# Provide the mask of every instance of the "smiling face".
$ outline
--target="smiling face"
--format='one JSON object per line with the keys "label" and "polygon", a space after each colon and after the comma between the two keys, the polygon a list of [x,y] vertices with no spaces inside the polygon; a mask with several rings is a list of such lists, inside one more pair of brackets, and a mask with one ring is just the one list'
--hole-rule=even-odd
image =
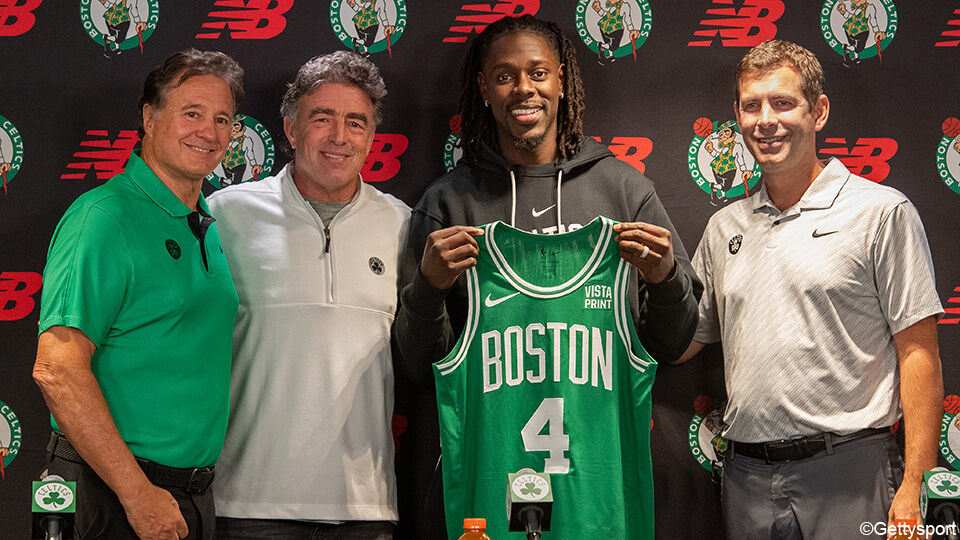
{"label": "smiling face", "polygon": [[783,66],[769,71],[745,73],[741,79],[739,87],[740,102],[735,112],[743,139],[759,165],[766,179],[804,173],[817,167],[816,144],[816,132],[821,130],[827,121],[830,103],[822,93],[812,106],[804,97],[799,76],[791,67]]}
{"label": "smiling face", "polygon": [[555,53],[544,38],[528,31],[502,35],[492,42],[477,81],[483,99],[487,100],[496,125],[498,140],[505,158],[514,163],[526,165],[546,163],[555,159],[557,150],[557,112],[564,79],[563,66]]}
{"label": "smiling face", "polygon": [[155,110],[150,104],[144,105],[142,113],[144,129],[142,159],[162,181],[199,182],[216,168],[225,154],[230,136],[235,103],[228,84],[221,78],[211,75],[202,75],[189,78],[181,84],[168,90],[163,107]]}
{"label": "smiling face", "polygon": [[335,202],[348,201],[354,194],[359,184],[359,175],[371,146],[375,133],[373,104],[365,92],[354,86],[337,83],[326,83],[300,99],[297,108],[295,118],[284,117],[284,130],[294,152],[294,181],[303,196],[311,199]]}

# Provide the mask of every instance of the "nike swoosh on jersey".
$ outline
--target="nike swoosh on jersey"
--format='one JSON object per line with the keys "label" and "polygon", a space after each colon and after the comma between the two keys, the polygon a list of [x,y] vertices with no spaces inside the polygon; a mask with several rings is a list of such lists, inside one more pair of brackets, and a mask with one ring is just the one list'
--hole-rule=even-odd
{"label": "nike swoosh on jersey", "polygon": [[813,237],[816,238],[839,232],[838,230],[823,232],[822,233],[815,229],[812,234]]}
{"label": "nike swoosh on jersey", "polygon": [[491,294],[488,294],[484,301],[484,305],[489,308],[493,307],[521,293],[519,291],[509,295],[495,299],[491,299]]}
{"label": "nike swoosh on jersey", "polygon": [[534,218],[539,217],[550,210],[556,206],[556,204],[554,204],[550,206],[539,211],[534,208],[531,209],[531,213]]}

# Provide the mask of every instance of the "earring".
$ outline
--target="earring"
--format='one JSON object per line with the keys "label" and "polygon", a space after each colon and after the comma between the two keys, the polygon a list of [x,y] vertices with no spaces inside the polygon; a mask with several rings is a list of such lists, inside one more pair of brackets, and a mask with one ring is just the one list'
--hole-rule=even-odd
{"label": "earring", "polygon": [[485,107],[489,107],[489,102],[488,100],[484,100],[484,105]]}
{"label": "earring", "polygon": [[562,99],[564,98],[564,94],[561,90],[560,97],[559,95],[560,99]]}

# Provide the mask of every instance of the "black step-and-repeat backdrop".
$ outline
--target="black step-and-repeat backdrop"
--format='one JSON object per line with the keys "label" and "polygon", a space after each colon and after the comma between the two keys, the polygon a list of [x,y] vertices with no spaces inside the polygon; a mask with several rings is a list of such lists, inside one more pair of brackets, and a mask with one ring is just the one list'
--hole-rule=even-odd
{"label": "black step-and-repeat backdrop", "polygon": [[[504,16],[529,13],[560,23],[577,46],[587,94],[586,132],[651,178],[691,254],[711,213],[757,189],[758,176],[718,191],[707,145],[733,117],[733,71],[748,47],[773,37],[795,41],[816,52],[824,66],[833,114],[818,139],[820,157],[839,157],[854,172],[903,191],[919,209],[932,249],[941,299],[948,312],[939,327],[947,397],[941,448],[942,464],[960,469],[960,385],[960,369],[955,365],[960,344],[960,258],[956,228],[960,189],[960,2],[953,0],[867,0],[869,35],[850,59],[843,56],[850,43],[838,5],[849,0],[624,0],[624,25],[629,31],[601,59],[599,16],[594,0],[375,0],[378,15],[396,29],[388,39],[381,29],[367,48],[389,86],[385,112],[363,178],[413,205],[426,186],[458,160],[457,74],[470,40],[487,24]],[[35,355],[41,277],[48,243],[60,217],[73,199],[119,172],[137,140],[137,100],[145,74],[173,51],[188,47],[225,50],[246,69],[247,96],[242,106],[248,161],[263,166],[262,178],[287,163],[277,144],[283,130],[278,107],[285,83],[309,57],[352,46],[357,32],[347,0],[60,0],[0,0],[0,355],[0,538],[23,538],[28,534],[31,484],[42,464],[49,430],[47,409],[30,375]],[[720,348],[712,347],[686,366],[660,369],[654,389],[653,444],[658,536],[662,538],[714,538],[722,536],[717,485],[711,479],[724,399]],[[432,395],[402,385],[394,428],[397,433],[403,536],[430,538],[425,522],[437,497],[434,420],[415,411],[432,408]],[[228,177],[220,167],[207,178],[207,192],[232,182],[255,180],[250,166],[242,179]],[[748,154],[741,167],[758,171]]]}

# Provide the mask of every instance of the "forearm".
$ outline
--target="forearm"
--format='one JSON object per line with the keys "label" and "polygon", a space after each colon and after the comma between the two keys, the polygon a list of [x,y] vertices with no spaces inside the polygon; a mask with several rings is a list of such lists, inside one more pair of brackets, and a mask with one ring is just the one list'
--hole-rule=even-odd
{"label": "forearm", "polygon": [[639,336],[645,347],[658,361],[671,363],[680,358],[690,343],[696,330],[698,314],[698,292],[703,291],[687,261],[678,258],[676,272],[673,278],[661,284],[646,286],[646,298],[640,297],[643,316],[638,330]]}
{"label": "forearm", "polygon": [[89,367],[69,362],[62,362],[48,351],[47,343],[57,339],[45,332],[41,337],[40,348],[34,371],[34,378],[58,426],[84,460],[119,498],[124,503],[150,484],[119,434],[96,379]]}
{"label": "forearm", "polygon": [[942,419],[943,387],[941,368],[939,357],[914,353],[915,357],[903,363],[900,374],[901,378],[901,398],[903,413],[905,441],[905,458],[904,485],[920,487],[923,472],[934,468],[937,464],[937,455],[940,432],[940,424]]}

